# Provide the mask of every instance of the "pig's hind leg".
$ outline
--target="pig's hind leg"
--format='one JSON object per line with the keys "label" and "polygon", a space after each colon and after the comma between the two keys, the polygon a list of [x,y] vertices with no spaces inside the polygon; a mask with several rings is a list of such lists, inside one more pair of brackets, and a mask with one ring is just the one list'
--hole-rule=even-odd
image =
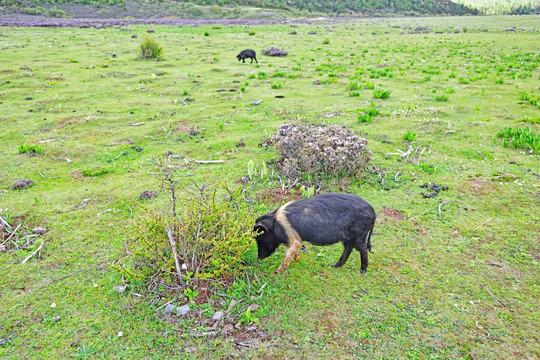
{"label": "pig's hind leg", "polygon": [[343,252],[340,258],[337,263],[332,266],[335,268],[337,268],[343,266],[349,257],[351,253],[354,246],[353,245],[351,242],[343,242],[344,251]]}

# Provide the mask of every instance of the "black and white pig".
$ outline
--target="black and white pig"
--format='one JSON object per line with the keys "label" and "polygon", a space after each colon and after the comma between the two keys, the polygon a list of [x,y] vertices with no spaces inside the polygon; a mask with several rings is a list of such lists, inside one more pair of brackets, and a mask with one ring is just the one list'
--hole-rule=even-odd
{"label": "black and white pig", "polygon": [[343,244],[344,250],[340,258],[333,267],[339,267],[343,266],[354,248],[360,252],[361,258],[361,273],[365,273],[368,266],[368,251],[371,251],[371,236],[375,223],[376,215],[372,206],[358,196],[341,193],[318,194],[312,197],[288,203],[258,218],[254,227],[258,249],[258,258],[263,259],[274,253],[280,244],[284,244],[286,248],[285,259],[275,272],[278,273],[286,270],[293,258],[298,261],[298,252],[303,240],[315,245],[329,245],[340,242]]}

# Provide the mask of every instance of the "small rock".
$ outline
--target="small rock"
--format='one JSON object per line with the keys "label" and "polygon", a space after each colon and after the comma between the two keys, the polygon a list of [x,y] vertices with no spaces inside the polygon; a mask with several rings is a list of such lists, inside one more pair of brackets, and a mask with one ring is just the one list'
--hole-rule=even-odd
{"label": "small rock", "polygon": [[149,29],[148,28],[147,33],[155,33],[155,30],[151,29]]}
{"label": "small rock", "polygon": [[257,304],[251,304],[248,308],[252,313],[256,311],[260,306]]}
{"label": "small rock", "polygon": [[221,336],[224,337],[228,336],[230,334],[234,331],[234,326],[231,324],[227,324],[222,328],[221,332]]}
{"label": "small rock", "polygon": [[124,293],[127,288],[127,286],[125,285],[118,285],[113,287],[113,290],[119,293]]}
{"label": "small rock", "polygon": [[221,320],[224,314],[223,311],[218,311],[213,314],[212,319],[218,321],[216,320]]}
{"label": "small rock", "polygon": [[26,100],[32,100],[33,98],[29,96],[24,99]]}
{"label": "small rock", "polygon": [[57,322],[62,318],[60,316],[56,316],[52,318],[53,322]]}
{"label": "small rock", "polygon": [[34,185],[34,182],[31,180],[19,180],[15,182],[15,183],[12,187],[13,190],[20,190],[25,189]]}
{"label": "small rock", "polygon": [[131,37],[132,38],[137,38],[137,35],[136,34],[132,34]]}
{"label": "small rock", "polygon": [[56,308],[57,306],[58,305],[54,302],[52,303],[51,303],[50,307],[52,308]]}
{"label": "small rock", "polygon": [[156,191],[143,191],[140,195],[140,199],[143,200],[148,200],[153,198],[157,196],[158,194],[158,192]]}
{"label": "small rock", "polygon": [[238,141],[240,142],[236,143],[236,147],[245,147],[245,143],[242,141]]}
{"label": "small rock", "polygon": [[35,235],[36,234],[42,235],[49,231],[44,227],[40,226],[35,227],[32,231]]}
{"label": "small rock", "polygon": [[6,252],[7,250],[5,246],[5,245],[0,244],[0,252]]}
{"label": "small rock", "polygon": [[189,305],[185,305],[176,308],[176,312],[178,316],[184,315],[188,313],[190,309],[189,310]]}
{"label": "small rock", "polygon": [[176,308],[177,307],[171,304],[167,304],[163,310],[163,313],[167,315],[170,315]]}
{"label": "small rock", "polygon": [[253,326],[250,326],[246,328],[246,332],[249,332],[257,330],[257,326],[255,325],[251,325]]}

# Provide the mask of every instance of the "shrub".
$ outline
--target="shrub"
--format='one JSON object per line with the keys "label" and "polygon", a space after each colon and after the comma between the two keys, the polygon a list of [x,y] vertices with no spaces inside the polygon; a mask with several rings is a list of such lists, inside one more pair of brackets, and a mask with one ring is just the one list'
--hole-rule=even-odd
{"label": "shrub", "polygon": [[362,85],[357,83],[358,82],[350,82],[349,85],[348,89],[351,91],[361,90],[362,89]]}
{"label": "shrub", "polygon": [[58,18],[62,18],[67,17],[67,13],[65,11],[58,9],[54,8],[49,10],[49,16]]}
{"label": "shrub", "polygon": [[374,98],[379,99],[388,99],[390,96],[390,91],[381,89],[375,89],[373,93]]}
{"label": "shrub", "polygon": [[33,144],[27,144],[29,145],[22,143],[18,148],[20,154],[26,153],[33,154],[38,154],[42,153],[43,150],[42,149],[39,145]]}
{"label": "shrub", "polygon": [[262,50],[262,52],[264,55],[271,56],[287,56],[288,54],[288,52],[287,51],[271,46],[273,47],[266,48]]}
{"label": "shrub", "polygon": [[326,44],[324,45],[329,44],[330,44],[330,40],[329,39],[325,39],[324,41],[323,39],[323,44]]}
{"label": "shrub", "polygon": [[205,33],[204,31],[204,36],[208,36],[207,37],[211,34],[210,33],[206,31]]}
{"label": "shrub", "polygon": [[448,95],[443,94],[441,95],[437,95],[435,96],[435,100],[439,102],[444,102],[448,101],[449,98]]}
{"label": "shrub", "polygon": [[248,32],[248,35],[252,36],[256,34],[256,32],[252,30]]}
{"label": "shrub", "polygon": [[283,88],[283,85],[280,83],[275,82],[271,84],[271,88],[274,89],[279,89]]}
{"label": "shrub", "polygon": [[540,135],[532,132],[530,128],[518,128],[516,129],[508,127],[502,129],[497,132],[496,137],[494,140],[494,143],[498,137],[503,139],[502,145],[505,147],[511,146],[515,148],[527,149],[533,152],[538,153],[540,152]]}
{"label": "shrub", "polygon": [[281,126],[277,133],[272,137],[271,142],[279,155],[277,166],[281,173],[290,178],[296,178],[303,175],[312,176],[346,176],[355,177],[365,170],[367,164],[370,160],[371,152],[366,148],[367,141],[355,135],[352,131],[337,125],[298,125],[286,124]]}
{"label": "shrub", "polygon": [[[169,192],[172,207],[169,213],[151,212],[134,221],[132,239],[129,244],[131,255],[117,267],[127,278],[143,280],[148,286],[153,286],[157,282],[182,290],[186,288],[186,280],[193,278],[218,280],[223,277],[237,274],[244,268],[241,264],[244,255],[253,242],[252,224],[245,219],[252,218],[242,205],[244,201],[237,201],[241,196],[241,187],[232,192],[218,183],[178,183],[173,177],[169,169],[161,171],[162,188]],[[227,196],[226,200],[222,200],[219,194],[221,189]],[[179,198],[185,199],[180,206]]]}
{"label": "shrub", "polygon": [[140,46],[140,54],[139,59],[144,60],[153,59],[160,60],[162,55],[163,50],[161,46],[156,42],[154,38],[151,37],[146,33]]}
{"label": "shrub", "polygon": [[403,139],[407,141],[411,142],[415,140],[416,140],[416,133],[406,130],[408,131],[403,135]]}

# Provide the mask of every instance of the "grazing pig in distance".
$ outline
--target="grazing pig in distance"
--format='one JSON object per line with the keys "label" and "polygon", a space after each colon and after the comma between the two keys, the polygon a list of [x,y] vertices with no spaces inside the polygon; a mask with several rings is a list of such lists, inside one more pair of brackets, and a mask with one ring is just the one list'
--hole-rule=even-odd
{"label": "grazing pig in distance", "polygon": [[256,58],[256,54],[254,50],[248,49],[241,51],[237,56],[238,61],[242,60],[245,64],[245,59],[248,58],[252,59],[251,60],[251,64],[252,63],[254,59],[258,65],[258,62]]}
{"label": "grazing pig in distance", "polygon": [[303,240],[316,245],[330,245],[335,243],[342,242],[344,249],[343,254],[333,267],[339,267],[343,266],[354,248],[360,252],[361,258],[361,273],[365,273],[368,266],[368,250],[371,251],[371,243],[370,239],[375,222],[376,216],[372,206],[358,196],[340,193],[318,194],[310,198],[287,203],[279,208],[258,218],[254,227],[258,249],[258,258],[263,259],[274,253],[278,246],[283,243],[286,247],[285,258],[275,273],[285,271],[294,257],[297,261],[299,256],[298,252]]}

